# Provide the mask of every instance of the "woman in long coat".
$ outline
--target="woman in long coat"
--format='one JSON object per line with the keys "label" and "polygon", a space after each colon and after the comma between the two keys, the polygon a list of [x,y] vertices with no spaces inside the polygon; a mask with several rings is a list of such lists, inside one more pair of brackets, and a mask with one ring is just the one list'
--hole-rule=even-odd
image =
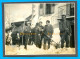
{"label": "woman in long coat", "polygon": [[40,49],[40,43],[41,37],[39,27],[39,23],[36,23],[35,32],[35,41],[36,47],[39,47]]}

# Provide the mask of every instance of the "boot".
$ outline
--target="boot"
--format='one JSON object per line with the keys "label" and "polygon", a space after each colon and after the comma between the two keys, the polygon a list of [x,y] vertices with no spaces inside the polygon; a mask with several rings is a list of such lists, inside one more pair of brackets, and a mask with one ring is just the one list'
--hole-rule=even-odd
{"label": "boot", "polygon": [[27,46],[26,46],[23,48],[27,50]]}
{"label": "boot", "polygon": [[46,50],[46,44],[44,44],[43,47],[44,50]]}

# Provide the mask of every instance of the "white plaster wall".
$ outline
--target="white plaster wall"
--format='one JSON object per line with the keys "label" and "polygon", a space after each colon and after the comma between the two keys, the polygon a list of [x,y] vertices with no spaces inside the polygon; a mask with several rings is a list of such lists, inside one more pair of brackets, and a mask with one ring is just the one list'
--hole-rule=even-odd
{"label": "white plaster wall", "polygon": [[[32,18],[32,28],[35,27],[35,26],[39,19],[38,19],[39,18],[39,5],[40,5],[40,3],[33,3],[34,7],[33,7],[33,10],[34,10],[33,15],[34,17]],[[34,16],[35,15],[35,16]]]}
{"label": "white plaster wall", "polygon": [[58,18],[58,7],[61,6],[66,5],[66,3],[56,3],[55,9],[54,10],[54,14],[50,15],[41,16],[39,17],[39,21],[42,21],[43,22],[43,26],[47,25],[46,24],[46,20],[50,20],[51,24],[52,24],[54,29],[53,28],[54,34],[53,32],[52,40],[53,40],[58,43],[59,43],[61,39],[59,33],[60,35],[59,25],[59,21],[57,20]]}

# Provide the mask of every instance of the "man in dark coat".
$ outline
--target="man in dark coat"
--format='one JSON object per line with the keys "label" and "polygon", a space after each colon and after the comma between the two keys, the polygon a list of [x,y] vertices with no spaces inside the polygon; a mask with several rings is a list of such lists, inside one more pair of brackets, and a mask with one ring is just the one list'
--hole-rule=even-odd
{"label": "man in dark coat", "polygon": [[63,25],[64,27],[63,22],[63,20],[61,18],[59,21],[59,25],[60,35],[61,39],[62,39],[64,32],[65,31]]}
{"label": "man in dark coat", "polygon": [[67,32],[69,42],[68,43],[68,47],[70,47],[70,42],[71,38],[70,40],[72,34],[71,25],[71,21],[67,20],[66,19],[67,25],[68,31],[67,29],[68,34]]}
{"label": "man in dark coat", "polygon": [[39,25],[40,34],[41,38],[40,43],[40,49],[42,45],[42,41],[44,37],[43,33],[44,27],[42,26],[42,22],[40,20]]}
{"label": "man in dark coat", "polygon": [[70,32],[69,26],[70,28],[70,24],[71,23],[67,22],[66,17],[65,15],[62,15],[62,23],[60,27],[61,39],[61,48],[65,47],[64,46],[64,42],[66,42],[66,47],[69,47],[69,38],[68,36]]}
{"label": "man in dark coat", "polygon": [[40,31],[39,23],[36,23],[35,32],[35,43],[36,47],[40,48],[40,42],[41,38]]}
{"label": "man in dark coat", "polygon": [[23,48],[27,49],[27,44],[29,43],[30,35],[31,31],[30,22],[27,22],[26,27],[25,25],[24,36],[25,42],[24,46],[26,47]]}
{"label": "man in dark coat", "polygon": [[49,19],[48,21],[47,19],[46,24],[44,28],[44,49],[46,49],[46,43],[48,43],[48,50],[50,47],[50,42],[52,37],[53,31],[53,26],[51,25]]}
{"label": "man in dark coat", "polygon": [[11,37],[12,37],[12,44],[14,45],[18,42],[16,41],[17,33],[16,26],[14,24],[14,28],[13,26]]}

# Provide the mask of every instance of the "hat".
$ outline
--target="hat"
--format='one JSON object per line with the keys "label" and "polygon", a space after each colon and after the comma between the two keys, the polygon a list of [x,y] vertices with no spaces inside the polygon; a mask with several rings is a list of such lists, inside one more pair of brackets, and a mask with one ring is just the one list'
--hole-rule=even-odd
{"label": "hat", "polygon": [[65,16],[66,18],[66,15],[62,15],[62,17]]}
{"label": "hat", "polygon": [[38,23],[42,23],[42,21],[41,21]]}
{"label": "hat", "polygon": [[50,23],[50,21],[48,19],[46,22]]}
{"label": "hat", "polygon": [[36,23],[36,26],[39,26],[39,23]]}

